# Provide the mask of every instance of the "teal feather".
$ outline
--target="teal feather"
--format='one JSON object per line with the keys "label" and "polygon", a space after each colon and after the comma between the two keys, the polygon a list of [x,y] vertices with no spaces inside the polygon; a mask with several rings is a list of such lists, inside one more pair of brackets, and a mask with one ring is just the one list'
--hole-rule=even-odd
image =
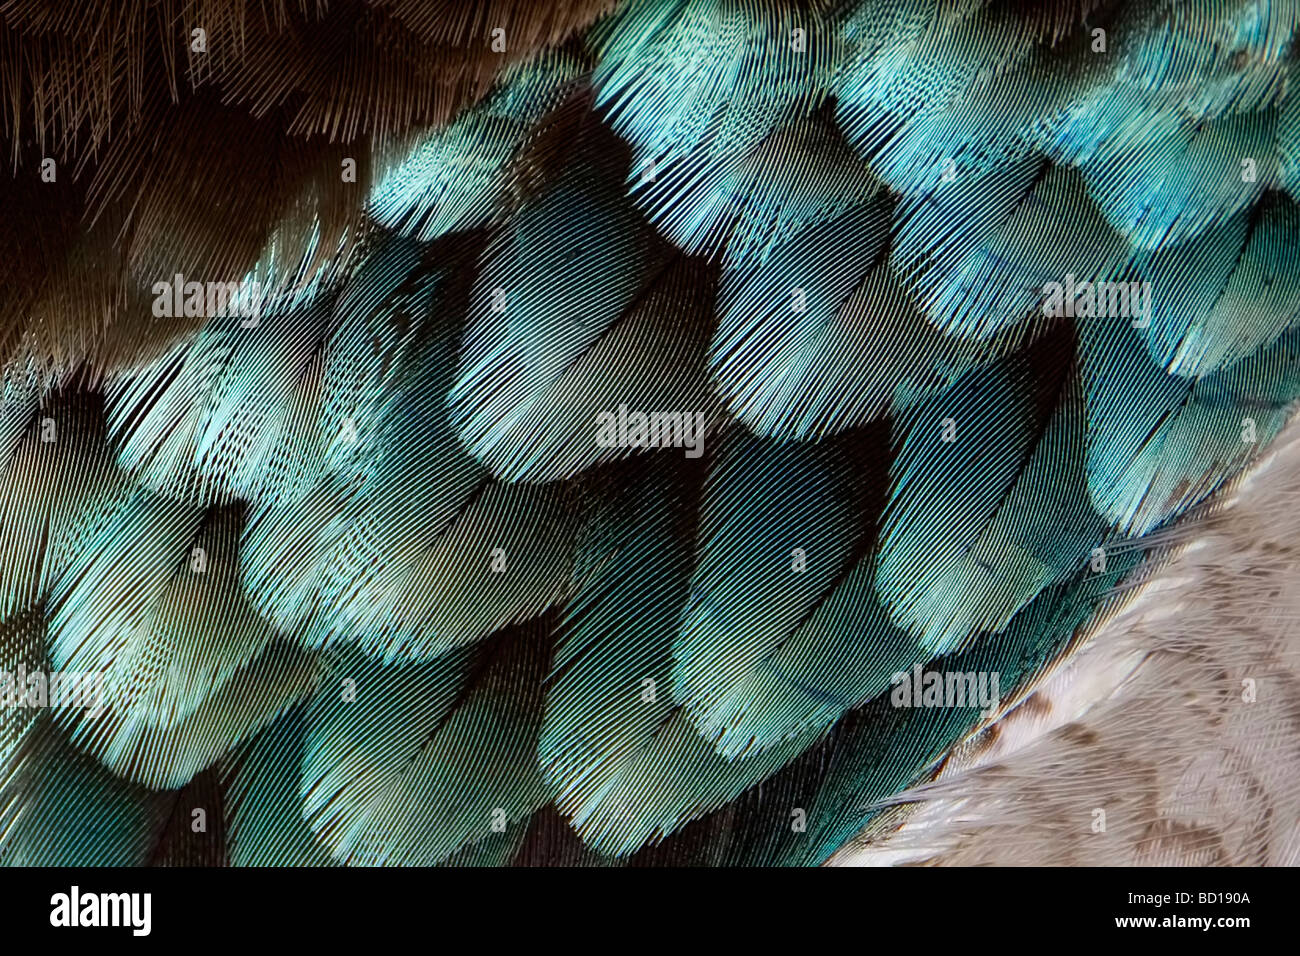
{"label": "teal feather", "polygon": [[[224,501],[234,497],[257,498],[284,493],[283,478],[309,479],[321,465],[323,453],[337,437],[344,417],[364,418],[355,407],[340,407],[349,400],[381,400],[379,365],[393,349],[393,316],[403,304],[403,284],[420,263],[422,251],[414,242],[381,242],[336,296],[327,291],[302,304],[253,317],[219,316],[208,319],[192,338],[179,337],[165,354],[141,367],[120,371],[107,392],[110,430],[120,444],[119,464],[145,485],[170,496],[193,501]],[[320,402],[319,434],[294,416],[305,400],[315,399],[317,388],[327,390]],[[358,348],[370,328],[385,352]],[[341,357],[339,341],[351,347]]]}
{"label": "teal feather", "polygon": [[[880,272],[879,263],[890,211],[887,203],[875,202],[853,210],[825,224],[796,234],[776,248],[767,262],[749,269],[731,268],[724,271],[719,289],[718,328],[708,356],[714,380],[731,413],[759,434],[807,439],[879,417],[895,395],[896,379],[857,360],[859,353],[844,346],[846,339],[863,341],[862,348],[881,347],[872,335],[871,306],[893,307],[886,315],[911,312],[906,299]],[[836,242],[844,234],[855,238],[846,257]]]}
{"label": "teal feather", "polygon": [[[772,833],[747,852],[735,852],[736,862],[747,864],[819,865],[877,817],[899,790],[925,777],[976,721],[973,708],[945,707],[894,707],[886,694],[850,714],[837,728],[831,753],[809,752],[801,761],[821,763],[813,793],[804,788],[807,831],[795,834],[783,828],[779,839]],[[998,674],[1001,699],[1007,700],[1035,674],[1040,672],[1102,607],[1115,605],[1108,592],[1142,559],[1138,551],[1130,551],[1109,561],[1104,574],[1085,569],[1042,595],[1018,615],[1003,633],[982,639],[963,652],[934,659],[924,670],[951,673]],[[796,761],[782,773],[792,777],[809,772]],[[786,782],[778,777],[770,783],[778,789]]]}
{"label": "teal feather", "polygon": [[[17,687],[17,675],[22,672],[30,673],[43,671],[45,660],[46,626],[43,609],[38,609],[10,616],[0,626],[0,670],[6,677],[0,679],[0,694],[25,693],[26,687]],[[0,711],[0,767],[4,767],[37,725],[40,709],[5,705]]]}
{"label": "teal feather", "polygon": [[[1292,2],[1258,4],[1250,0],[1229,0],[1212,7],[1145,2],[1127,4],[1100,18],[1082,37],[1084,49],[1065,68],[1046,57],[1039,72],[1043,82],[1055,84],[1062,97],[1057,108],[1045,112],[1034,139],[1055,162],[1084,164],[1101,157],[1126,157],[1149,150],[1151,142],[1186,136],[1204,121],[1265,109],[1285,91],[1289,47],[1296,33],[1299,7]],[[1094,48],[1098,41],[1106,43],[1104,52]]]}
{"label": "teal feather", "polygon": [[[845,23],[846,42],[852,52],[835,79],[837,119],[848,140],[892,188],[911,196],[931,190],[942,173],[938,159],[959,159],[934,136],[950,106],[957,115],[957,104],[968,92],[1016,68],[1034,49],[1024,21],[1008,9],[976,14],[977,4],[946,5],[929,0],[904,0],[886,5],[883,14],[875,4],[862,2]],[[977,126],[998,114],[981,113],[975,121]]]}
{"label": "teal feather", "polygon": [[1123,241],[1095,215],[1076,173],[1030,159],[978,178],[959,179],[939,185],[932,195],[905,199],[898,210],[891,264],[928,318],[945,333],[986,340],[1012,326],[1040,321],[1047,285],[1073,274],[1079,279],[1107,278],[1127,261]]}
{"label": "teal feather", "polygon": [[[548,629],[535,623],[503,634],[482,648],[455,652],[430,663],[382,665],[351,654],[333,657],[327,677],[307,713],[308,728],[303,751],[301,788],[303,817],[334,858],[344,862],[425,865],[444,862],[460,849],[488,838],[501,826],[526,820],[544,801],[544,789],[534,750],[542,715],[542,683],[551,655]],[[361,738],[369,743],[364,753],[351,743]]]}
{"label": "teal feather", "polygon": [[62,396],[37,414],[27,414],[0,472],[0,621],[35,606],[47,596],[56,579],[75,558],[84,556],[114,505],[127,491],[104,443],[106,430],[101,402],[93,397]]}
{"label": "teal feather", "polygon": [[[532,619],[558,603],[571,589],[574,541],[581,518],[578,488],[568,485],[529,486],[484,482],[477,487],[444,534],[437,537],[406,539],[404,560],[372,582],[373,600],[355,605],[352,591],[359,583],[336,566],[328,570],[324,593],[338,595],[320,627],[314,627],[308,639],[313,644],[345,639],[371,654],[389,660],[423,660],[483,639],[496,630]],[[349,562],[359,560],[360,555],[348,555]]]}
{"label": "teal feather", "polygon": [[7,866],[60,866],[73,859],[86,866],[140,866],[148,862],[167,812],[169,797],[124,781],[92,758],[75,750],[57,730],[47,713],[40,715],[37,727],[12,758],[0,767],[0,864]]}
{"label": "teal feather", "polygon": [[646,285],[578,354],[524,355],[528,325],[524,322],[495,351],[490,364],[475,368],[453,388],[453,411],[461,394],[479,397],[492,381],[505,381],[505,369],[523,366],[536,374],[535,384],[516,406],[514,396],[501,395],[501,402],[513,402],[505,419],[490,417],[501,405],[475,409],[465,427],[476,434],[489,419],[495,424],[472,449],[494,475],[505,480],[549,481],[573,476],[590,467],[638,454],[638,444],[601,441],[601,425],[622,408],[645,412],[664,411],[692,417],[690,422],[711,424],[717,413],[716,401],[706,387],[705,350],[712,328],[713,274],[701,261],[676,256],[648,276]]}
{"label": "teal feather", "polygon": [[662,235],[687,252],[721,258],[729,270],[764,262],[773,250],[799,233],[832,220],[878,195],[880,183],[849,149],[831,123],[820,112],[777,129],[748,151],[693,154],[686,160],[643,177],[631,187],[632,198]]}
{"label": "teal feather", "polygon": [[[464,446],[500,478],[554,479],[618,454],[595,444],[595,416],[608,392],[589,402],[575,389],[612,376],[608,365],[652,347],[657,335],[655,309],[671,309],[667,321],[684,327],[708,323],[692,285],[698,274],[689,268],[669,269],[668,254],[632,207],[617,178],[618,156],[611,157],[606,133],[587,120],[573,132],[580,140],[559,180],[520,210],[514,221],[487,246],[473,291],[455,381],[447,397],[453,421]],[[702,397],[692,385],[689,339],[677,364],[661,359],[654,375],[633,383],[626,398],[636,408],[638,384],[648,399],[676,396],[675,408]],[[569,214],[575,203],[586,211],[578,221]],[[571,458],[585,443],[587,451]]]}
{"label": "teal feather", "polygon": [[[1038,38],[1042,28],[1022,11],[994,10],[982,15],[943,19],[927,30],[914,21],[905,54],[896,49],[886,56],[869,52],[859,68],[846,70],[839,76],[837,114],[851,142],[871,163],[873,170],[893,189],[911,198],[930,194],[954,176],[966,180],[983,177],[1045,154],[1059,164],[1076,162],[1099,145],[1124,135],[1123,124],[1132,119],[1132,110],[1120,117],[1110,104],[1124,94],[1110,80],[1107,57],[1095,54],[1090,31],[1076,28],[1049,45]],[[863,7],[869,17],[875,9],[869,3]]]}
{"label": "teal feather", "polygon": [[1198,119],[1212,118],[1232,112],[1249,113],[1269,104],[1284,91],[1290,49],[1300,27],[1300,5],[1290,0],[1260,4],[1250,0],[1220,0],[1211,4],[1134,3],[1115,15],[1121,41],[1114,45],[1117,81],[1128,87],[1160,95],[1165,102]]}
{"label": "teal feather", "polygon": [[[554,802],[589,847],[601,853],[624,857],[648,842],[664,838],[686,822],[726,803],[802,751],[820,733],[816,729],[754,756],[728,759],[717,753],[673,700],[673,645],[690,575],[689,539],[683,537],[682,516],[672,514],[672,477],[652,473],[621,502],[616,499],[597,513],[597,524],[584,534],[583,583],[566,607],[540,752]],[[629,582],[649,582],[645,606],[627,607],[624,596]],[[646,621],[627,637],[628,621]]]}
{"label": "teal feather", "polygon": [[[359,334],[352,325],[341,325],[329,344],[338,346],[338,359],[328,358],[324,373],[326,394],[317,433],[331,439],[323,477],[303,493],[269,502],[252,515],[242,548],[244,590],[281,631],[299,628],[298,638],[311,648],[337,641],[355,643],[377,656],[407,660],[431,657],[543,611],[562,595],[569,581],[571,528],[568,513],[573,488],[496,485],[458,445],[445,400],[453,371],[456,322],[454,283],[442,282],[395,309],[388,299],[374,298],[380,309],[356,307],[346,313],[376,316],[371,335]],[[439,320],[424,329],[420,309],[429,309]],[[392,328],[399,321],[412,325],[400,336]]]}
{"label": "teal feather", "polygon": [[110,386],[108,394],[109,428],[120,445],[118,465],[157,492],[193,502],[224,501],[252,492],[258,480],[262,463],[273,450],[295,382],[308,364],[328,323],[328,311],[317,306],[259,318],[257,329],[242,329],[239,317],[215,318],[191,338],[178,338],[166,354],[123,375]]}
{"label": "teal feather", "polygon": [[1278,108],[1276,127],[1277,144],[1280,167],[1279,173],[1280,185],[1286,189],[1294,200],[1300,197],[1300,95],[1294,94],[1285,98]]}
{"label": "teal feather", "polygon": [[1271,200],[1267,197],[1249,213],[1242,213],[1185,244],[1138,258],[1135,265],[1143,280],[1150,282],[1150,324],[1143,332],[1152,358],[1170,372],[1199,378],[1211,375],[1270,345],[1300,317],[1300,274],[1291,267],[1292,253],[1300,239],[1300,214],[1291,201],[1280,195]]}
{"label": "teal feather", "polygon": [[1127,320],[1095,319],[1081,323],[1080,358],[1089,425],[1087,463],[1089,495],[1098,511],[1127,534],[1142,535],[1204,498],[1230,475],[1248,463],[1283,428],[1300,381],[1300,330],[1292,329],[1268,347],[1212,375],[1194,380],[1168,373],[1153,361]]}
{"label": "teal feather", "polygon": [[300,767],[306,731],[305,704],[289,710],[255,737],[236,748],[219,765],[223,783],[225,824],[231,866],[329,866],[338,864],[316,840],[303,818],[299,789]]}
{"label": "teal feather", "polygon": [[1266,188],[1279,182],[1275,111],[1257,113],[1231,116],[1197,124],[1135,150],[1111,149],[1100,153],[1080,166],[1089,191],[1104,219],[1142,250],[1181,244],[1254,204]]}
{"label": "teal feather", "polygon": [[[545,714],[538,745],[538,757],[550,791],[561,810],[598,800],[655,736],[674,710],[671,675],[673,640],[688,587],[693,534],[693,513],[674,506],[695,494],[694,480],[685,465],[662,454],[620,466],[624,472],[614,472],[579,536],[575,575],[581,584],[565,603],[557,628],[554,663],[546,691]],[[631,581],[642,581],[633,602],[624,599]]]}
{"label": "teal feather", "polygon": [[[314,659],[293,646],[279,643],[267,623],[248,606],[239,588],[236,567],[239,526],[237,515],[209,514],[140,491],[121,506],[115,517],[66,568],[50,594],[49,659],[56,670],[96,674],[101,683],[102,713],[76,711],[62,714],[72,739],[125,778],[154,787],[179,787],[308,691],[316,678]],[[135,538],[142,526],[151,528],[150,548],[142,548]]]}
{"label": "teal feather", "polygon": [[509,166],[527,145],[538,120],[561,102],[583,68],[578,58],[565,50],[506,69],[497,90],[482,102],[463,113],[447,126],[423,133],[393,161],[371,187],[366,208],[377,223],[401,235],[427,241],[449,233],[495,224],[508,210],[511,202]]}
{"label": "teal feather", "polygon": [[[831,5],[821,0],[798,6],[774,2],[746,3],[735,0],[672,0],[662,3],[632,3],[592,37],[598,63],[593,75],[597,105],[606,113],[613,129],[634,148],[630,176],[640,181],[648,170],[671,170],[680,163],[712,169],[754,149],[773,131],[813,111],[823,99],[840,54],[837,37],[828,20]],[[796,41],[794,30],[802,31],[802,50]]]}
{"label": "teal feather", "polygon": [[650,843],[664,839],[685,824],[723,806],[766,779],[817,741],[825,733],[817,727],[750,755],[731,760],[724,759],[696,731],[684,713],[678,710],[658,728],[652,740],[622,765],[614,778],[588,799],[557,799],[557,807],[569,817],[575,830],[590,847],[603,854],[625,856]]}
{"label": "teal feather", "polygon": [[[921,653],[916,642],[887,625],[860,567],[873,535],[871,508],[883,487],[884,476],[863,465],[871,453],[854,454],[854,447],[869,437],[852,433],[807,449],[734,435],[714,455],[701,495],[699,539],[691,592],[674,645],[674,696],[721,755],[733,759],[830,723],[847,709],[884,686],[890,672],[910,663]],[[847,693],[835,686],[842,655],[861,665],[852,670]],[[778,481],[789,493],[771,492]]]}
{"label": "teal feather", "polygon": [[[692,591],[674,647],[676,694],[698,728],[723,756],[735,758],[825,727],[887,685],[890,675],[928,657],[914,637],[892,626],[876,598],[869,552],[875,534],[872,518],[884,489],[885,475],[872,466],[874,435],[851,433],[808,449],[740,438],[725,443],[715,457],[701,497],[701,521]],[[787,494],[765,492],[778,477]]]}
{"label": "teal feather", "polygon": [[304,415],[290,416],[291,434],[301,437],[286,445],[267,472],[269,491],[250,515],[241,553],[244,589],[259,611],[284,632],[311,621],[318,627],[335,628],[334,618],[348,610],[331,604],[347,595],[325,591],[327,578],[345,568],[361,577],[350,584],[373,590],[384,578],[408,572],[429,537],[444,534],[484,478],[481,468],[459,448],[445,409],[445,395],[451,381],[458,324],[454,320],[454,289],[440,270],[416,287],[414,300],[360,312],[371,320],[343,323],[325,345],[318,373],[307,378],[316,397]]}
{"label": "teal feather", "polygon": [[877,590],[894,623],[910,632],[931,652],[940,654],[964,648],[976,634],[1001,631],[1043,589],[1076,572],[1103,537],[1105,525],[1090,505],[1083,466],[1085,418],[1081,392],[1071,371],[1052,397],[1053,412],[1042,411],[1042,385],[1020,358],[968,374],[947,393],[915,407],[902,419],[891,476],[891,495],[884,514],[876,579]]}

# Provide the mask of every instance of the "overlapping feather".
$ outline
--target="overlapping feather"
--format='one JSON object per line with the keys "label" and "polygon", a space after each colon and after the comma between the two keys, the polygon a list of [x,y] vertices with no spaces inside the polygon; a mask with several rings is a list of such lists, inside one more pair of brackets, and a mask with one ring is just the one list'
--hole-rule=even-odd
{"label": "overlapping feather", "polygon": [[[1001,674],[1003,701],[1066,649],[1152,542],[1141,536],[1177,518],[1250,462],[1284,424],[1300,391],[1294,194],[1299,123],[1290,73],[1300,3],[1217,0],[1213,4],[871,0],[853,4],[695,0],[459,8],[401,2],[211,11],[208,58],[144,27],[144,5],[92,5],[80,20],[35,3],[11,3],[0,31],[14,163],[1,279],[11,314],[0,337],[0,666],[91,671],[105,680],[104,713],[9,711],[0,722],[0,861],[11,862],[502,865],[509,863],[820,863],[981,722],[978,707],[896,708],[889,685],[914,667]],[[200,280],[262,283],[259,317],[151,315],[151,285],[179,273]],[[1051,283],[1150,282],[1149,315],[1044,314]],[[622,409],[703,416],[694,449],[598,440],[599,416]],[[208,840],[182,826],[197,807],[220,818]],[[46,148],[59,151],[56,182],[35,175]]]}

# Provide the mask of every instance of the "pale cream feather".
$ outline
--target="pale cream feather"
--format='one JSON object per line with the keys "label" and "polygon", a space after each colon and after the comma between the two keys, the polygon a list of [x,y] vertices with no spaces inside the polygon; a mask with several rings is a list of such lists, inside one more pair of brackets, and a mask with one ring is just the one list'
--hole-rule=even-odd
{"label": "pale cream feather", "polygon": [[1292,423],[1257,469],[1224,496],[1221,509],[1196,529],[1191,542],[1163,566],[1127,608],[1099,626],[1084,643],[996,722],[976,733],[948,759],[934,780],[903,795],[899,804],[831,861],[832,865],[1296,865],[1300,860],[1300,423]]}

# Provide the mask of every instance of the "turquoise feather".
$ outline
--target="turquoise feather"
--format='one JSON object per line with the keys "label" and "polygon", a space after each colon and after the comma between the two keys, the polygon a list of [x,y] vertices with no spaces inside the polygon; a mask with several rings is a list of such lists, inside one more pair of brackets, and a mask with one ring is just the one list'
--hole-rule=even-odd
{"label": "turquoise feather", "polygon": [[1001,631],[1040,591],[1077,571],[1102,539],[1106,526],[1090,505],[1082,460],[1085,443],[1085,409],[1072,370],[1052,398],[1055,409],[1044,419],[1040,383],[1022,360],[1008,360],[968,375],[951,390],[912,409],[902,421],[891,476],[891,492],[883,520],[875,585],[894,623],[912,633],[935,655],[963,649],[976,634]]}
{"label": "turquoise feather", "polygon": [[904,200],[898,211],[890,263],[929,319],[945,333],[986,340],[1014,325],[1041,321],[1049,283],[1062,283],[1071,273],[1080,281],[1111,278],[1128,258],[1123,241],[1094,213],[1076,173],[1029,159],[977,178],[958,179],[938,186],[933,194]]}
{"label": "turquoise feather", "polygon": [[1151,313],[1144,335],[1152,358],[1173,373],[1201,378],[1229,367],[1272,343],[1300,318],[1300,276],[1289,264],[1300,237],[1300,214],[1289,199],[1267,197],[1249,212],[1241,214],[1186,244],[1138,259],[1135,265],[1143,280],[1150,283]]}
{"label": "turquoise feather", "polygon": [[1141,535],[1188,509],[1257,455],[1285,424],[1300,376],[1300,329],[1293,329],[1270,346],[1213,375],[1194,380],[1168,373],[1153,361],[1136,333],[1124,320],[1094,319],[1081,325],[1080,358],[1089,426],[1087,465],[1089,494],[1097,510],[1126,534]]}

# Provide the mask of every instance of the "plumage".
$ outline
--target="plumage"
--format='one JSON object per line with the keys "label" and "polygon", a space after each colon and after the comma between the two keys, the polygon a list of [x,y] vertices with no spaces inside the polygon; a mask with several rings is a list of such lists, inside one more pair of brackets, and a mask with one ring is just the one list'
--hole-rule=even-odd
{"label": "plumage", "polygon": [[[428,865],[445,861],[459,848],[491,838],[497,826],[522,821],[544,801],[542,781],[534,756],[541,715],[542,680],[549,655],[549,633],[538,621],[473,651],[454,652],[429,663],[387,666],[352,655],[335,656],[329,663],[328,692],[317,696],[307,713],[300,787],[304,820],[337,860],[351,863]],[[374,746],[358,751],[352,741],[368,739]],[[429,828],[424,814],[435,814],[441,826]]]}
{"label": "plumage", "polygon": [[1171,372],[1201,378],[1241,361],[1273,343],[1300,315],[1300,287],[1284,261],[1300,236],[1300,211],[1282,194],[1267,197],[1250,210],[1178,247],[1136,259],[1135,270],[1151,286],[1150,321],[1144,334],[1151,357]]}
{"label": "plumage", "polygon": [[[166,15],[138,0],[86,3],[80,15],[37,0],[12,0],[0,14],[0,99],[11,168],[0,177],[0,291],[0,696],[0,855],[4,864],[502,866],[819,865],[857,836],[905,823],[904,792],[976,747],[1149,580],[1287,425],[1300,394],[1298,2],[1127,0],[629,0],[199,4]],[[98,706],[50,700],[50,676],[79,672],[97,681]]]}
{"label": "plumage", "polygon": [[1257,202],[1265,189],[1279,181],[1274,110],[1209,120],[1147,144],[1143,149],[1105,151],[1080,166],[1090,194],[1108,223],[1127,236],[1132,244],[1142,249],[1179,245]]}
{"label": "plumage", "polygon": [[[905,418],[891,473],[891,493],[883,518],[875,587],[895,623],[919,636],[926,648],[937,655],[962,649],[974,634],[1001,631],[1043,588],[1069,577],[1101,543],[1106,527],[1089,502],[1083,461],[1086,425],[1082,394],[1071,368],[1060,385],[1035,379],[1022,358],[970,373],[948,392],[919,406]],[[1043,390],[1055,407],[1044,414]]]}
{"label": "plumage", "polygon": [[1047,286],[1074,275],[1078,281],[1107,280],[1124,264],[1126,249],[1120,238],[1101,221],[1086,198],[1077,174],[1030,159],[978,177],[941,184],[934,193],[904,200],[900,206],[890,258],[893,269],[928,317],[942,332],[987,340],[1016,323],[1042,318]]}
{"label": "plumage", "polygon": [[1084,324],[1080,336],[1080,359],[1090,423],[1086,462],[1089,494],[1097,510],[1127,534],[1142,535],[1196,503],[1249,460],[1282,429],[1294,400],[1300,330],[1294,329],[1249,358],[1210,376],[1195,380],[1167,372],[1151,358],[1129,323],[1097,318]]}
{"label": "plumage", "polygon": [[[862,572],[875,533],[873,512],[881,479],[870,452],[882,452],[880,436],[852,433],[806,448],[732,433],[711,458],[709,474],[701,491],[695,569],[674,648],[674,693],[704,737],[723,755],[735,759],[751,749],[762,749],[812,727],[819,727],[885,686],[889,674],[911,664],[921,654],[915,640],[890,628],[881,614],[869,580]],[[841,654],[857,664],[852,677],[862,683],[854,698],[831,686]],[[865,604],[868,613],[843,621],[834,618],[841,608]],[[788,483],[786,494],[760,493],[777,473]]]}
{"label": "plumage", "polygon": [[429,241],[452,231],[478,228],[498,221],[510,209],[508,167],[525,150],[539,120],[564,100],[568,88],[580,73],[581,60],[565,50],[507,70],[490,96],[443,127],[436,126],[422,132],[384,172],[384,176],[373,184],[366,205],[374,221],[403,235]]}

